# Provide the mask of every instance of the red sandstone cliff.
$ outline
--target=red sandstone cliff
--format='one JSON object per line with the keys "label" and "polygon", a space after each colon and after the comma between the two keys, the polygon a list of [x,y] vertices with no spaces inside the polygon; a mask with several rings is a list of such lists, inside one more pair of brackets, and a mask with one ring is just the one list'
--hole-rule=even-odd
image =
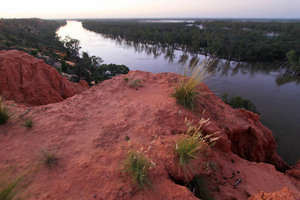
{"label": "red sandstone cliff", "polygon": [[[197,199],[187,188],[176,183],[185,180],[184,175],[178,170],[178,159],[174,153],[175,143],[186,128],[183,122],[185,117],[196,122],[202,117],[210,119],[210,123],[203,131],[208,134],[218,131],[221,137],[215,147],[210,148],[208,156],[197,160],[193,174],[205,175],[208,179],[206,183],[215,198],[220,200],[233,199],[243,200],[261,191],[272,193],[286,187],[295,195],[300,195],[299,180],[275,170],[275,166],[263,162],[273,163],[278,169],[284,170],[289,167],[276,153],[276,144],[271,132],[258,121],[258,116],[250,112],[242,110],[235,110],[225,104],[209,90],[205,83],[198,86],[203,95],[198,106],[199,112],[195,114],[177,105],[175,99],[169,96],[173,91],[174,85],[179,81],[179,75],[169,73],[155,74],[138,71],[133,71],[126,75],[121,75],[105,81],[83,92],[58,103],[34,107],[25,115],[33,117],[35,124],[31,129],[20,126],[21,121],[16,117],[0,128],[0,171],[16,165],[19,172],[33,167],[40,160],[40,148],[57,148],[58,164],[54,169],[50,170],[44,166],[39,167],[28,187],[24,194],[30,199],[141,199],[141,194],[143,199]],[[150,170],[150,178],[154,187],[141,193],[134,188],[130,179],[121,173],[121,167],[127,151],[133,149],[142,150],[155,164]],[[130,88],[123,77],[142,80],[143,87]],[[19,106],[11,107],[17,116],[26,111],[29,107]]]}
{"label": "red sandstone cliff", "polygon": [[88,89],[88,85],[85,81],[78,84],[71,82],[64,78],[52,67],[44,63],[44,61],[36,58],[24,52],[13,50],[9,51],[0,51],[0,94],[4,94],[7,99],[13,100],[19,103],[23,103],[29,105],[41,105],[58,102],[74,95]]}

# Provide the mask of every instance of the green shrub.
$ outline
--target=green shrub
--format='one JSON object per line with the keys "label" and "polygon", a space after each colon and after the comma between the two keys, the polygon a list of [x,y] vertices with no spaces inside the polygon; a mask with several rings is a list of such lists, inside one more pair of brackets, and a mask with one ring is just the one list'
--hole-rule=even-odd
{"label": "green shrub", "polygon": [[197,66],[192,66],[189,70],[185,72],[185,75],[180,78],[178,85],[176,85],[174,89],[174,93],[171,94],[171,96],[176,98],[176,100],[177,104],[181,105],[190,110],[193,110],[195,107],[199,97],[200,97],[200,93],[197,89],[197,86],[206,78],[211,74],[208,71],[209,65],[210,67],[211,62],[207,63],[202,63],[201,65]]}
{"label": "green shrub", "polygon": [[231,106],[232,108],[237,109],[242,108],[253,112],[259,114],[256,109],[256,106],[248,99],[244,98],[240,96],[235,96],[231,98],[230,99],[226,93],[225,92],[222,96],[222,100],[227,104]]}
{"label": "green shrub", "polygon": [[140,189],[145,189],[147,185],[148,186],[152,186],[150,179],[149,181],[148,173],[150,166],[151,168],[151,163],[149,159],[141,152],[133,151],[129,151],[127,158],[124,162],[123,165],[123,173],[126,173],[133,178],[133,181],[138,185]]}

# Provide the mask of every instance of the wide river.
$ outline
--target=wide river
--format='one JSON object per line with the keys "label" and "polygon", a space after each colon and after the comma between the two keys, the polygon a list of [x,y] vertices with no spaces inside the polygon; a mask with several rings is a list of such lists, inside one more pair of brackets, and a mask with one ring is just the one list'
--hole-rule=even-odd
{"label": "wide river", "polygon": [[[238,95],[250,99],[255,105],[261,116],[261,122],[273,132],[279,147],[277,151],[289,164],[293,165],[300,157],[300,79],[290,78],[282,76],[274,65],[267,63],[262,64],[256,63],[247,63],[227,62],[222,60],[215,63],[214,68],[215,73],[206,82],[210,88],[220,97],[224,92],[231,96]],[[92,55],[101,57],[105,63],[125,64],[132,70],[141,70],[155,73],[164,72],[168,72],[183,73],[185,64],[179,61],[183,54],[188,56],[187,63],[192,59],[193,55],[177,50],[169,50],[156,48],[153,46],[133,45],[126,42],[107,38],[100,34],[84,29],[81,22],[73,21],[67,21],[67,25],[60,27],[57,33],[62,39],[67,35],[80,41],[81,51],[85,51]],[[200,62],[205,60],[205,56],[198,56]]]}

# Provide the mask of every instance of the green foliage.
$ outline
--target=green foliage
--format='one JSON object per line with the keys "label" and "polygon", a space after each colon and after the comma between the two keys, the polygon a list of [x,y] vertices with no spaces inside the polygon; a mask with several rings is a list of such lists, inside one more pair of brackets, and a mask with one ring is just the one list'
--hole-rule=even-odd
{"label": "green foliage", "polygon": [[83,27],[89,30],[104,34],[109,37],[120,40],[123,39],[130,43],[138,43],[154,45],[159,45],[167,48],[171,45],[176,48],[180,47],[185,50],[195,53],[208,54],[212,55],[215,54],[219,57],[231,60],[254,61],[284,61],[286,53],[291,49],[294,49],[300,53],[300,25],[299,21],[257,21],[253,20],[249,21],[231,20],[200,20],[193,23],[153,23],[140,20],[101,20],[83,20]]}
{"label": "green foliage", "polygon": [[96,83],[104,80],[112,78],[112,77],[117,75],[126,74],[130,71],[128,67],[124,65],[108,64],[103,64],[95,70],[94,76]]}
{"label": "green foliage", "polygon": [[1,26],[0,27],[0,50],[18,49],[26,52],[35,56],[38,52],[35,50],[29,50],[32,49],[37,49],[41,51],[41,54],[46,55],[48,51],[54,51],[54,50],[66,53],[67,49],[65,48],[63,43],[59,41],[59,39],[56,34],[56,30],[62,25],[66,24],[66,20],[45,20],[34,18],[30,19],[0,19]]}
{"label": "green foliage", "polygon": [[68,50],[67,54],[68,54],[69,57],[74,58],[80,57],[79,56],[79,51],[81,47],[78,45],[80,45],[80,41],[76,39],[71,38],[70,36],[66,36],[64,40],[63,41],[63,42],[65,46]]}
{"label": "green foliage", "polygon": [[28,128],[31,128],[33,125],[34,124],[33,119],[29,118],[25,118],[27,119],[24,119],[24,123],[21,125]]}
{"label": "green foliage", "polygon": [[4,103],[2,97],[0,97],[0,125],[4,124],[12,117],[12,113],[11,112]]}
{"label": "green foliage", "polygon": [[0,178],[0,200],[11,200],[16,199],[16,198],[21,191],[24,186],[22,183],[24,176],[23,175],[12,179],[7,176],[7,174],[5,175],[1,175]]}
{"label": "green foliage", "polygon": [[256,109],[256,107],[250,100],[239,96],[235,96],[231,98],[228,98],[228,96],[225,92],[222,96],[222,100],[227,104],[231,106],[232,108],[237,109],[242,108],[253,112],[259,114]]}
{"label": "green foliage", "polygon": [[296,73],[300,72],[300,52],[297,56],[297,52],[294,50],[289,50],[291,51],[287,52],[286,57],[291,67],[290,66],[291,71],[295,72]]}
{"label": "green foliage", "polygon": [[207,64],[203,63],[199,66],[192,66],[190,70],[184,73],[186,74],[180,79],[179,83],[175,86],[174,90],[176,90],[171,95],[171,96],[176,98],[177,105],[178,104],[184,106],[184,107],[193,111],[200,96],[200,92],[197,90],[197,86],[209,75],[208,70],[208,66],[209,68],[210,64],[206,65]]}
{"label": "green foliage", "polygon": [[38,52],[37,50],[31,50],[31,55],[35,56],[39,53]]}
{"label": "green foliage", "polygon": [[127,158],[124,163],[123,166],[124,171],[123,172],[128,174],[128,175],[132,177],[133,181],[138,185],[140,189],[144,189],[148,186],[151,187],[152,185],[150,179],[149,181],[148,172],[150,167],[152,166],[150,160],[141,152],[133,151],[129,151],[127,157]]}
{"label": "green foliage", "polygon": [[57,156],[57,150],[56,148],[48,149],[43,148],[41,151],[42,156],[41,160],[44,165],[45,165],[50,169],[52,169],[56,164],[57,166],[57,163],[59,159]]}

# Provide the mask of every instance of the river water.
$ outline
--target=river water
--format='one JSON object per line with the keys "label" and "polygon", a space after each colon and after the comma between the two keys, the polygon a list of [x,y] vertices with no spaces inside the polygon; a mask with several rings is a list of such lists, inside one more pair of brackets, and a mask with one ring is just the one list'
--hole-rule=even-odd
{"label": "river water", "polygon": [[[231,96],[238,95],[250,99],[255,105],[257,110],[261,116],[261,122],[273,132],[279,147],[277,151],[289,164],[293,165],[300,157],[300,79],[282,76],[278,68],[271,63],[246,63],[228,62],[225,60],[216,61],[213,67],[215,73],[209,79],[205,81],[212,90],[220,97],[224,92]],[[81,22],[73,21],[67,21],[67,25],[63,26],[57,31],[57,35],[63,39],[67,35],[80,41],[81,51],[85,51],[92,55],[101,57],[105,63],[124,64],[132,70],[141,70],[155,73],[164,72],[169,72],[182,73],[186,65],[194,58],[204,61],[207,57],[200,55],[194,55],[174,49],[158,48],[154,45],[150,46],[129,43],[125,41],[112,39],[106,37],[100,34],[87,30],[83,28]],[[186,60],[186,63],[181,61]]]}

